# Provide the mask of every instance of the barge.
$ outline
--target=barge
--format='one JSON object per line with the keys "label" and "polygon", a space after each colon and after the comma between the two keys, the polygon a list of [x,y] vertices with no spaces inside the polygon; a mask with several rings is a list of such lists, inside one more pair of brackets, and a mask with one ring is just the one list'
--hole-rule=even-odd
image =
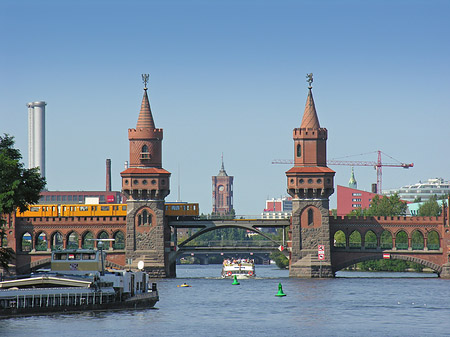
{"label": "barge", "polygon": [[72,250],[56,251],[52,253],[51,271],[43,273],[38,273],[25,278],[17,278],[0,282],[0,317],[5,317],[23,315],[33,315],[62,312],[148,308],[152,308],[159,299],[156,283],[150,283],[148,274],[143,271],[135,271],[117,270],[105,271],[103,267],[105,256],[105,252],[101,250]]}

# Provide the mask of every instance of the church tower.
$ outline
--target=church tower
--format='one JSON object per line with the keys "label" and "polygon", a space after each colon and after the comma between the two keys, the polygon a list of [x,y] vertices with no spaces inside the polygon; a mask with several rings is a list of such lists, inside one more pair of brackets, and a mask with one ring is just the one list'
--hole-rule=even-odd
{"label": "church tower", "polygon": [[122,192],[127,200],[127,220],[126,255],[127,260],[131,261],[131,267],[136,267],[139,261],[144,261],[144,269],[154,277],[168,277],[175,276],[173,271],[166,269],[168,256],[168,250],[165,243],[170,241],[170,229],[165,219],[165,198],[170,192],[170,173],[162,168],[162,150],[163,130],[155,127],[147,93],[148,74],[142,75],[144,83],[144,92],[139,115],[135,129],[128,129],[129,149],[129,166],[121,173],[122,183]]}
{"label": "church tower", "polygon": [[223,155],[222,156],[222,165],[220,170],[217,176],[212,176],[212,199],[213,197],[212,213],[217,214],[226,215],[231,213],[233,209],[233,176],[228,176],[224,168]]}
{"label": "church tower", "polygon": [[[334,191],[334,176],[335,172],[327,167],[326,145],[327,139],[327,129],[320,126],[312,93],[312,74],[308,74],[309,90],[300,128],[295,128],[293,132],[294,148],[294,167],[286,172],[288,192],[293,198],[293,212],[291,225],[292,245],[290,264],[290,277],[334,277],[331,269],[330,250],[329,211],[329,197]],[[324,260],[318,260],[318,245],[323,245],[325,249]]]}

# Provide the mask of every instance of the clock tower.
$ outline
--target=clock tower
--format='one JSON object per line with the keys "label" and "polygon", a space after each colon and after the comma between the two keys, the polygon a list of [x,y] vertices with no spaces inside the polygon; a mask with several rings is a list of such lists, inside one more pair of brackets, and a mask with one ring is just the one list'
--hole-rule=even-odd
{"label": "clock tower", "polygon": [[[307,74],[309,84],[307,100],[300,127],[293,130],[294,150],[294,167],[286,172],[288,193],[292,196],[293,210],[291,225],[292,241],[290,264],[290,276],[297,277],[334,277],[331,267],[330,250],[329,209],[329,197],[334,191],[334,171],[327,167],[326,145],[328,134],[327,129],[320,126],[313,97],[311,85],[313,81],[312,74]],[[325,249],[324,260],[318,260],[318,245],[323,245]]]}
{"label": "clock tower", "polygon": [[212,211],[213,214],[219,214],[223,215],[232,213],[233,207],[233,176],[228,176],[224,168],[223,155],[222,156],[222,165],[220,170],[217,176],[212,176],[212,196],[213,200]]}

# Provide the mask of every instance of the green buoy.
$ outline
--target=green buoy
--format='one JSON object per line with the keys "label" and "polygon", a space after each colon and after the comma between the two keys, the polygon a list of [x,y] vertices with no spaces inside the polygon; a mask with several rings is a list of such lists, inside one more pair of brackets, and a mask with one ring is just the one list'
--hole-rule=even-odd
{"label": "green buoy", "polygon": [[279,283],[278,288],[278,293],[274,296],[281,297],[285,296],[287,295],[283,293],[285,292],[283,292],[281,283]]}
{"label": "green buoy", "polygon": [[240,284],[237,279],[237,277],[238,276],[234,275],[234,280],[232,284],[233,285],[240,285]]}

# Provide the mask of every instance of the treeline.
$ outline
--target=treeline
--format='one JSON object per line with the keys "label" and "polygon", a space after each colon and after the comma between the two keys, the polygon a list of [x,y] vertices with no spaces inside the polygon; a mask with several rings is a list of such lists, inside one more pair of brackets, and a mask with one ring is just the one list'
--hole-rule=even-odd
{"label": "treeline", "polygon": [[[399,260],[390,260],[374,260],[362,262],[356,264],[356,269],[362,271],[374,271],[378,272],[382,271],[393,272],[404,272],[413,270],[417,272],[422,272],[424,268],[422,265],[414,262]],[[348,268],[351,270],[354,268]]]}

